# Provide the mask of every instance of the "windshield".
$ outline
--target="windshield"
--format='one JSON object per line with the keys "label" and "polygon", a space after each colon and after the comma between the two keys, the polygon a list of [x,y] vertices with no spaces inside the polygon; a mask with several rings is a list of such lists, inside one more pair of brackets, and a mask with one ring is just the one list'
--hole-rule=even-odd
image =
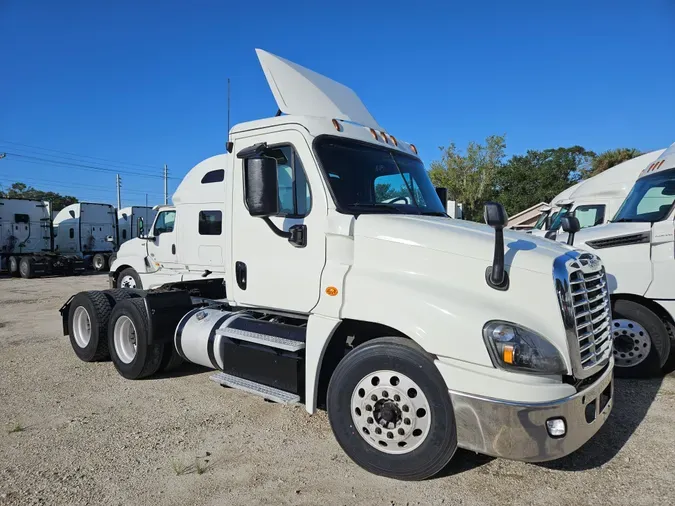
{"label": "windshield", "polygon": [[559,229],[561,225],[561,221],[563,217],[567,215],[570,211],[571,205],[568,205],[563,207],[555,214],[550,226],[549,229],[555,231]]}
{"label": "windshield", "polygon": [[441,202],[429,178],[422,162],[418,159],[395,150],[374,146],[357,141],[326,136],[318,139],[315,143],[316,152],[329,182],[339,210],[348,213],[398,213],[446,216],[445,207]]}
{"label": "windshield", "polygon": [[654,222],[663,220],[668,216],[675,200],[675,169],[671,169],[638,179],[612,221],[617,222]]}
{"label": "windshield", "polygon": [[546,223],[546,220],[550,212],[550,210],[546,210],[548,211],[542,211],[535,225],[534,224],[534,229],[543,229]]}

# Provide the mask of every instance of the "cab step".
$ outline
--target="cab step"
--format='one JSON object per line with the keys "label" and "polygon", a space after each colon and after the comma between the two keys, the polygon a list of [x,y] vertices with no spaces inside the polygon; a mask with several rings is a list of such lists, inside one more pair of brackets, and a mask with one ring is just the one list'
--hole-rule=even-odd
{"label": "cab step", "polygon": [[221,372],[210,376],[211,380],[221,385],[245,391],[249,393],[263,397],[264,399],[283,404],[292,404],[300,401],[300,396],[289,392],[238,377]]}
{"label": "cab step", "polygon": [[[227,327],[216,330],[216,334],[228,338],[250,342],[283,350],[293,352],[297,352],[305,348],[305,329],[285,325],[284,326],[266,323],[265,328],[251,328],[252,325],[260,326],[259,322],[252,320],[242,320],[241,324],[248,324],[249,328],[245,328]],[[269,332],[273,332],[280,335],[273,335]],[[241,322],[235,322],[236,325]]]}

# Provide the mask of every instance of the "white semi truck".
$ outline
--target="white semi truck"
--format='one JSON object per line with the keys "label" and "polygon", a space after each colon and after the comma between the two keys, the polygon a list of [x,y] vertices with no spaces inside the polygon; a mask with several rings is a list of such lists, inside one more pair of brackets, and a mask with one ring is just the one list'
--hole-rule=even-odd
{"label": "white semi truck", "polygon": [[[118,221],[117,226],[118,238],[117,243],[119,246],[132,239],[139,237],[139,224],[144,223],[148,224],[153,222],[156,212],[156,208],[144,206],[130,206],[117,210]],[[112,265],[112,259],[110,263]]]}
{"label": "white semi truck", "polygon": [[[144,264],[133,268],[145,288],[79,292],[61,307],[63,328],[77,356],[86,362],[110,357],[119,374],[128,379],[147,377],[181,359],[217,370],[212,380],[282,403],[303,402],[309,414],[325,407],[336,439],[353,461],[373,473],[406,480],[422,479],[440,472],[460,447],[495,456],[530,461],[546,461],[570,454],[591,438],[604,423],[613,406],[613,365],[609,302],[603,265],[594,254],[580,252],[560,243],[503,230],[508,218],[500,204],[486,204],[487,226],[448,218],[414,146],[382,129],[351,89],[291,62],[260,50],[256,51],[281,114],[232,127],[227,154],[209,158],[190,171],[172,198],[175,208],[160,208],[145,241],[154,248],[139,252]],[[123,245],[110,276],[114,284],[120,277],[125,247],[143,241],[137,238]],[[382,183],[408,197],[393,200],[375,190]],[[151,275],[146,266],[160,269]]]}
{"label": "white semi truck", "polygon": [[612,328],[617,375],[639,377],[660,375],[671,366],[668,362],[675,346],[675,142],[654,161],[646,165],[611,223],[583,230],[575,234],[572,241],[574,246],[599,255],[606,266],[609,290],[613,308]]}
{"label": "white semi truck", "polygon": [[582,181],[565,190],[555,197],[547,208],[543,209],[533,230],[526,232],[563,242],[567,242],[567,235],[561,228],[561,221],[564,216],[573,214],[579,220],[581,229],[608,223],[616,213],[636,181],[644,167],[656,160],[666,149],[661,149],[646,153],[619,164],[597,175]]}
{"label": "white semi truck", "polygon": [[115,208],[109,204],[81,202],[69,205],[59,211],[53,221],[55,240],[55,248],[59,253],[79,256],[92,265],[95,271],[104,271],[110,264],[109,260],[116,248],[117,234],[117,214]]}
{"label": "white semi truck", "polygon": [[0,202],[0,271],[6,271],[12,276],[20,276],[27,278],[53,274],[76,274],[84,271],[84,263],[75,255],[62,254],[56,253],[53,240],[51,213],[51,206],[49,202],[20,199],[2,198]]}

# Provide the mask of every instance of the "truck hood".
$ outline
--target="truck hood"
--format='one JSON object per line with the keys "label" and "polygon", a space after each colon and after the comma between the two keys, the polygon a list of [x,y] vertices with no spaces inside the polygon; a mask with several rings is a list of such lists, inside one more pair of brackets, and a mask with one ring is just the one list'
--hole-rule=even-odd
{"label": "truck hood", "polygon": [[[365,214],[358,217],[354,225],[354,236],[394,242],[482,260],[486,262],[486,267],[492,263],[495,243],[495,231],[489,226],[471,222],[446,218],[412,215],[371,215]],[[520,232],[504,230],[505,265],[547,274],[551,273],[554,259],[572,250],[566,245]]]}
{"label": "truck hood", "polygon": [[590,241],[592,245],[596,241],[607,241],[615,239],[621,239],[625,240],[635,235],[649,232],[651,228],[651,224],[647,222],[627,222],[623,223],[609,223],[588,228],[581,230],[575,234],[574,241],[574,247],[586,247]]}

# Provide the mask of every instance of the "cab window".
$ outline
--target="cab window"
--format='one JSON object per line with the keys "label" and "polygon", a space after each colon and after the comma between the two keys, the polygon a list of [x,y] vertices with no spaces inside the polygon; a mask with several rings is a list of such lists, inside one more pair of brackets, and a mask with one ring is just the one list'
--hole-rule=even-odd
{"label": "cab window", "polygon": [[309,185],[306,176],[301,160],[294,148],[290,145],[282,145],[269,149],[264,156],[275,158],[277,162],[278,180],[278,189],[279,211],[278,216],[295,217],[303,217],[310,213],[311,205],[311,197]]}
{"label": "cab window", "polygon": [[159,213],[155,222],[154,231],[154,236],[164,233],[172,232],[174,228],[175,216],[175,209],[170,211],[163,211]]}
{"label": "cab window", "polygon": [[604,222],[605,212],[605,205],[583,205],[577,207],[574,212],[574,214],[578,220],[582,229],[602,224]]}

